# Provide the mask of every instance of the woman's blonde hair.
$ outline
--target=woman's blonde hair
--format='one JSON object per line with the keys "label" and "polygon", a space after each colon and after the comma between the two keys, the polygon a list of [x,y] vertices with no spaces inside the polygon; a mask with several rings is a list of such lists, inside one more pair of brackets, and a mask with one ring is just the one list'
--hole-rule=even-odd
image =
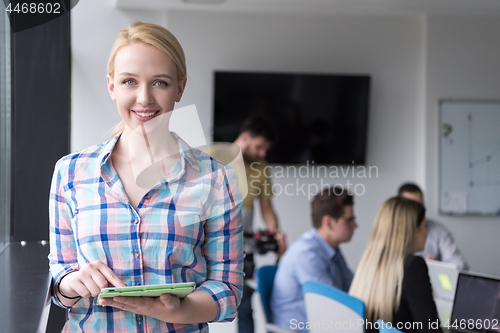
{"label": "woman's blonde hair", "polygon": [[393,312],[399,308],[401,297],[404,272],[404,258],[411,253],[417,228],[423,221],[425,217],[425,208],[418,202],[401,197],[393,197],[383,203],[376,216],[369,241],[355,275],[349,293],[365,302],[367,319],[371,322],[381,319],[387,322],[392,322]]}
{"label": "woman's blonde hair", "polygon": [[[137,21],[132,24],[127,28],[119,32],[111,51],[108,62],[107,69],[107,74],[114,77],[114,62],[117,52],[123,47],[135,43],[143,43],[155,46],[157,48],[171,58],[175,65],[177,70],[177,82],[179,83],[187,76],[187,70],[184,52],[179,42],[171,32],[165,28],[159,25]],[[114,136],[124,129],[124,122],[122,121],[112,130],[112,136]]]}

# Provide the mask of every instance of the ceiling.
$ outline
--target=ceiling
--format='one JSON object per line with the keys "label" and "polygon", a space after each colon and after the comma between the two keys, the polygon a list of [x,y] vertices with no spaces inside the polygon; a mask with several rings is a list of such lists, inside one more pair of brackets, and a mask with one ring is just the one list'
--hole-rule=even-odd
{"label": "ceiling", "polygon": [[[117,7],[127,9],[170,9],[193,10],[249,12],[315,14],[333,15],[338,14],[373,15],[446,15],[487,16],[500,15],[500,0],[187,0],[192,2],[186,2],[186,0],[114,0]],[[196,2],[206,2],[200,4]]]}

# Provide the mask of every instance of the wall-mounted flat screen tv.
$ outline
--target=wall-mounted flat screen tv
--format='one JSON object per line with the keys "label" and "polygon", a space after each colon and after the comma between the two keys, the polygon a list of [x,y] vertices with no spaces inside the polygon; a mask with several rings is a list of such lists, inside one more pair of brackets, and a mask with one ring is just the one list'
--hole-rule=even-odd
{"label": "wall-mounted flat screen tv", "polygon": [[355,75],[272,73],[216,71],[215,76],[213,135],[213,142],[232,142],[237,138],[243,121],[249,116],[255,114],[264,114],[272,121],[279,139],[265,157],[269,163],[280,164],[353,164],[360,165],[365,164],[370,92],[370,75]]}

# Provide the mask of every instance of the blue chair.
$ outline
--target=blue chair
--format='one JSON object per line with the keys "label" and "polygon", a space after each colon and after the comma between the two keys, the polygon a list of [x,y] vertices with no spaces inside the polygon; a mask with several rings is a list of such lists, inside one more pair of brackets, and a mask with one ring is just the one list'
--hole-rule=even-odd
{"label": "blue chair", "polygon": [[306,281],[302,287],[302,291],[304,298],[307,320],[310,325],[309,332],[311,333],[331,331],[358,333],[365,333],[365,306],[364,302],[334,287],[314,281]]}
{"label": "blue chair", "polygon": [[266,316],[266,325],[265,327],[267,332],[284,333],[289,333],[293,331],[285,329],[272,323],[270,307],[270,299],[273,287],[275,277],[278,266],[276,265],[268,265],[258,268],[255,272],[255,277],[257,286],[257,290],[260,295],[260,299]]}
{"label": "blue chair", "polygon": [[376,322],[379,324],[379,332],[382,333],[402,333],[401,331],[391,326],[387,326],[387,322],[386,324],[382,319],[380,319]]}

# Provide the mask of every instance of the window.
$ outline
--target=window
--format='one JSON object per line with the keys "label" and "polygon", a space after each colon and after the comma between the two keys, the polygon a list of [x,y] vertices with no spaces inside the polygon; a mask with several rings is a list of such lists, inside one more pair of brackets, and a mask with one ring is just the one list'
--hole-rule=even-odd
{"label": "window", "polygon": [[8,18],[6,12],[2,11],[0,15],[0,83],[0,121],[0,253],[4,250],[8,243],[10,238],[11,188],[10,184],[11,176],[10,170],[11,160],[11,151],[10,147],[11,141],[11,78],[10,55],[10,27]]}

